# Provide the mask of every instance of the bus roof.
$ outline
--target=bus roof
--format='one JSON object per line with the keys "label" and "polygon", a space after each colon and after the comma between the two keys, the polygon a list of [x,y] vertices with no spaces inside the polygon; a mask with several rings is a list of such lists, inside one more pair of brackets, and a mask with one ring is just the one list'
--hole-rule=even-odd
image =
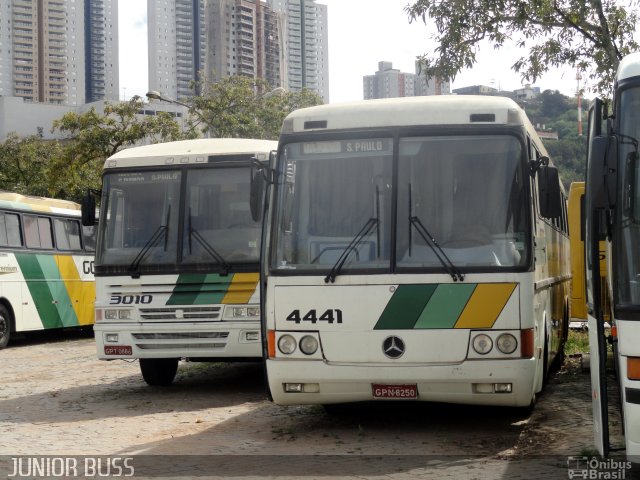
{"label": "bus roof", "polygon": [[165,165],[169,163],[168,159],[174,157],[175,163],[191,163],[202,162],[205,156],[214,155],[254,154],[263,153],[267,159],[270,151],[277,149],[277,141],[254,139],[221,138],[217,139],[198,139],[161,143],[129,148],[116,153],[106,160],[103,168],[110,168],[118,166],[142,166]]}
{"label": "bus roof", "polygon": [[430,96],[369,100],[355,102],[323,105],[301,109],[293,112],[284,120],[283,133],[345,129],[429,125],[501,124],[518,125],[525,125],[529,122],[524,112],[515,101],[505,97],[462,95],[440,95]]}
{"label": "bus roof", "polygon": [[78,216],[80,209],[80,205],[71,201],[26,195],[10,192],[0,191],[0,208],[6,208],[14,210],[45,212],[71,215]]}
{"label": "bus roof", "polygon": [[640,51],[626,56],[620,61],[616,75],[616,82],[619,82],[628,78],[640,76]]}

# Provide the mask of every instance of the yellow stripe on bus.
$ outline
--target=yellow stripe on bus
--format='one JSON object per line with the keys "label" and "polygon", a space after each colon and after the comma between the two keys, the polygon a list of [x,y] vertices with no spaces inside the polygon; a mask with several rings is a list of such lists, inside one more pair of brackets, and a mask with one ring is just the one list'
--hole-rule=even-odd
{"label": "yellow stripe on bus", "polygon": [[228,289],[226,294],[222,300],[221,304],[246,304],[255,292],[259,279],[259,273],[235,273],[232,282]]}
{"label": "yellow stripe on bus", "polygon": [[59,271],[77,317],[79,325],[89,325],[94,323],[95,282],[91,281],[82,281],[75,263],[73,257],[68,255],[55,256]]}
{"label": "yellow stripe on bus", "polygon": [[516,287],[516,283],[498,283],[494,284],[478,284],[467,304],[453,328],[463,328],[467,329],[480,328],[492,328],[508,301]]}

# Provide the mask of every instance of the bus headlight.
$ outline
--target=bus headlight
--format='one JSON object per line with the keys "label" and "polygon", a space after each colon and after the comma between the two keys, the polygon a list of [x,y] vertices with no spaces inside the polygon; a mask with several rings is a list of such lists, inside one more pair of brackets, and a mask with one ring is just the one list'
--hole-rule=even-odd
{"label": "bus headlight", "polygon": [[496,345],[499,351],[505,354],[509,354],[513,353],[516,349],[518,344],[517,339],[512,335],[508,333],[504,333],[497,338]]}
{"label": "bus headlight", "polygon": [[493,347],[493,341],[488,335],[484,334],[479,334],[474,337],[472,342],[472,346],[475,352],[479,354],[484,355],[490,352]]}
{"label": "bus headlight", "polygon": [[291,354],[295,351],[297,346],[296,341],[294,337],[290,335],[282,335],[278,340],[278,348],[280,352],[287,355]]}
{"label": "bus headlight", "polygon": [[[132,310],[128,309],[105,309],[103,312],[103,316],[104,320],[130,320],[132,317]],[[96,315],[96,319],[98,320],[99,315]]]}
{"label": "bus headlight", "polygon": [[317,351],[318,347],[318,342],[316,338],[309,335],[305,335],[300,341],[299,345],[302,352],[307,355],[313,355]]}
{"label": "bus headlight", "polygon": [[238,319],[258,319],[260,316],[260,306],[231,306],[225,308],[225,318]]}

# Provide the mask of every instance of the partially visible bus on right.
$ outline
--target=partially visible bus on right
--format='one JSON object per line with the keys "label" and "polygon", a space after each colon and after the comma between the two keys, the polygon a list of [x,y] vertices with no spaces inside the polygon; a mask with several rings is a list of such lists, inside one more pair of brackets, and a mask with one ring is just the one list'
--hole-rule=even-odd
{"label": "partially visible bus on right", "polygon": [[[611,451],[608,414],[609,403],[615,404],[609,396],[606,378],[607,345],[611,339],[619,386],[627,459],[640,463],[640,157],[638,149],[640,141],[640,52],[622,58],[617,71],[614,88],[613,115],[608,115],[602,101],[596,98],[590,109],[589,117],[585,211],[586,215],[585,234],[587,299],[591,361],[591,371],[595,442],[600,454],[607,455]],[[602,299],[600,241],[606,241],[606,259],[607,281],[604,287],[610,294],[611,307],[605,305]],[[611,314],[612,336],[605,334],[604,323],[606,313]]]}

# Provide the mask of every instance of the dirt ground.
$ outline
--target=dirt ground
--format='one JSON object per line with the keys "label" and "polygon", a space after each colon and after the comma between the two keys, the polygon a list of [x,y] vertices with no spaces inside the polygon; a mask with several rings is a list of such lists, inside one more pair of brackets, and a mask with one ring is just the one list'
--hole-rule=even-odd
{"label": "dirt ground", "polygon": [[[531,415],[506,409],[422,403],[357,405],[331,416],[318,406],[283,407],[272,404],[266,397],[261,364],[221,364],[181,363],[175,383],[169,388],[148,387],[142,380],[137,362],[97,361],[93,339],[61,334],[20,340],[0,353],[0,477],[11,476],[17,456],[61,456],[93,461],[98,456],[111,467],[115,459],[129,459],[136,471],[132,478],[453,478],[460,479],[567,478],[574,458],[593,455],[593,443],[589,373],[582,368],[580,358],[570,358],[550,382]],[[614,442],[621,443],[619,420],[614,411]],[[79,478],[94,478],[96,471],[79,471]],[[116,478],[117,469],[111,469],[111,478]]]}

